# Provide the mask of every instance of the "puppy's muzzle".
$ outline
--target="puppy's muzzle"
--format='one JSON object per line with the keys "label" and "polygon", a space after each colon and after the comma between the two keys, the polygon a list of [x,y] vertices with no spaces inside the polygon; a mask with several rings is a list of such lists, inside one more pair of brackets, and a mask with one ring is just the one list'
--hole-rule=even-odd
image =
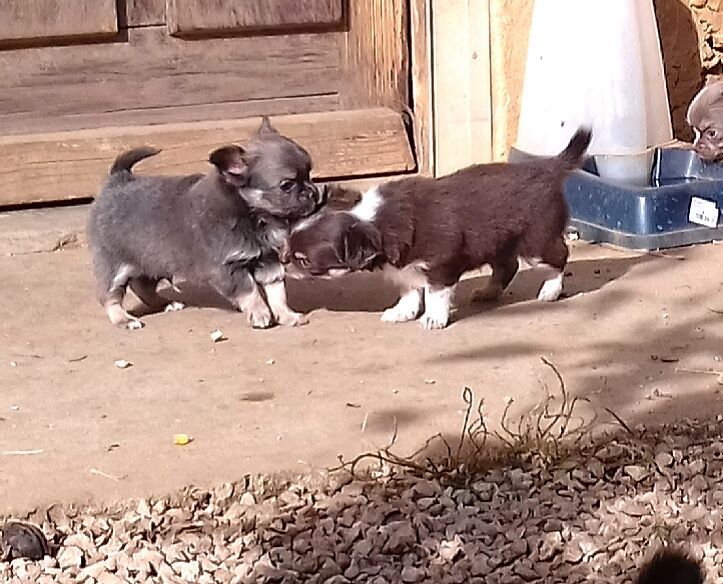
{"label": "puppy's muzzle", "polygon": [[326,185],[322,185],[320,186],[313,183],[309,183],[307,193],[313,200],[317,209],[325,205],[328,199],[328,189]]}
{"label": "puppy's muzzle", "polygon": [[290,249],[288,242],[285,242],[282,247],[279,253],[279,260],[281,264],[285,266],[289,264],[291,260],[291,256]]}

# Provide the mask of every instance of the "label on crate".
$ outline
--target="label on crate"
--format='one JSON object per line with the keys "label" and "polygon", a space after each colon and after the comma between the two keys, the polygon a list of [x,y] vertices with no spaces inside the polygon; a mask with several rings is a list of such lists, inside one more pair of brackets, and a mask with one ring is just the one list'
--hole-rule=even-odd
{"label": "label on crate", "polygon": [[720,210],[717,207],[715,202],[692,196],[689,213],[689,221],[696,224],[712,228],[716,228],[718,224]]}

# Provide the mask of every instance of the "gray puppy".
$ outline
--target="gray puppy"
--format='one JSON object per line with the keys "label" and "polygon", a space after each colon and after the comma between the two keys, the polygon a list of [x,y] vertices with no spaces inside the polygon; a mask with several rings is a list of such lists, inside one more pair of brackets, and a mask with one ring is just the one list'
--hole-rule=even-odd
{"label": "gray puppy", "polygon": [[188,281],[211,286],[245,314],[254,328],[267,328],[273,324],[298,325],[306,322],[305,317],[292,311],[287,304],[283,270],[277,256],[292,223],[315,212],[324,204],[324,193],[310,180],[311,162],[309,154],[296,143],[278,133],[265,117],[258,132],[246,149],[236,145],[225,146],[212,152],[208,158],[215,168],[207,175],[147,177],[131,174],[133,164],[160,152],[151,148],[140,148],[123,153],[115,160],[106,183],[91,209],[88,230],[92,261],[101,303],[113,324],[133,329],[143,327],[142,321],[124,310],[122,303],[128,285],[150,311],[183,308],[176,303],[170,303],[155,292],[159,280]]}

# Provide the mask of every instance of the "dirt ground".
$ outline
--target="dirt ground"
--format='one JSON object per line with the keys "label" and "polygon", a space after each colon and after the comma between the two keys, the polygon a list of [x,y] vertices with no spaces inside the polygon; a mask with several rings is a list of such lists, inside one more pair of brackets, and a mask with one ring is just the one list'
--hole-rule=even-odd
{"label": "dirt ground", "polygon": [[[146,328],[131,332],[112,328],[94,299],[87,248],[80,246],[53,252],[6,254],[0,258],[2,315],[0,328],[0,513],[20,512],[57,501],[97,501],[164,493],[187,484],[207,485],[241,478],[245,473],[303,470],[334,465],[338,455],[350,456],[385,445],[397,427],[399,453],[411,452],[435,432],[455,436],[463,418],[462,388],[467,385],[483,400],[490,422],[498,422],[507,397],[515,398],[515,413],[527,410],[543,396],[543,383],[555,388],[554,374],[540,360],[544,356],[558,367],[571,393],[589,398],[603,419],[612,419],[604,410],[608,407],[629,424],[723,414],[719,378],[708,371],[723,371],[723,245],[704,245],[656,255],[636,255],[576,242],[573,246],[565,299],[548,306],[533,300],[543,275],[530,270],[520,274],[500,304],[470,306],[469,294],[484,283],[484,276],[470,278],[461,285],[454,325],[442,332],[423,331],[416,323],[389,325],[379,322],[379,312],[394,301],[394,292],[375,274],[331,282],[291,283],[290,300],[296,309],[311,312],[309,325],[296,329],[250,330],[243,317],[200,295],[204,307],[145,317]],[[188,433],[194,440],[183,448],[172,443],[175,433]],[[217,328],[229,339],[215,344],[208,336]],[[133,364],[121,370],[113,363],[122,358]]]}

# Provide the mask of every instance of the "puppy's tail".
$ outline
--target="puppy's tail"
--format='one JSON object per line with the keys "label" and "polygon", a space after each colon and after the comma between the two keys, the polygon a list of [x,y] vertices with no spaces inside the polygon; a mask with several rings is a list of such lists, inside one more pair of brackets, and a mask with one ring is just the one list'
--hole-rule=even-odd
{"label": "puppy's tail", "polygon": [[654,556],[642,565],[635,580],[635,584],[703,584],[705,577],[701,564],[690,556],[686,551],[674,548],[664,548],[657,551]]}
{"label": "puppy's tail", "polygon": [[127,151],[118,156],[111,167],[109,175],[112,175],[121,172],[131,172],[132,167],[141,160],[156,155],[162,151],[159,149],[148,147],[141,147]]}
{"label": "puppy's tail", "polygon": [[592,139],[592,128],[582,126],[574,134],[566,147],[557,157],[566,170],[570,170],[581,167],[583,161],[584,155]]}

